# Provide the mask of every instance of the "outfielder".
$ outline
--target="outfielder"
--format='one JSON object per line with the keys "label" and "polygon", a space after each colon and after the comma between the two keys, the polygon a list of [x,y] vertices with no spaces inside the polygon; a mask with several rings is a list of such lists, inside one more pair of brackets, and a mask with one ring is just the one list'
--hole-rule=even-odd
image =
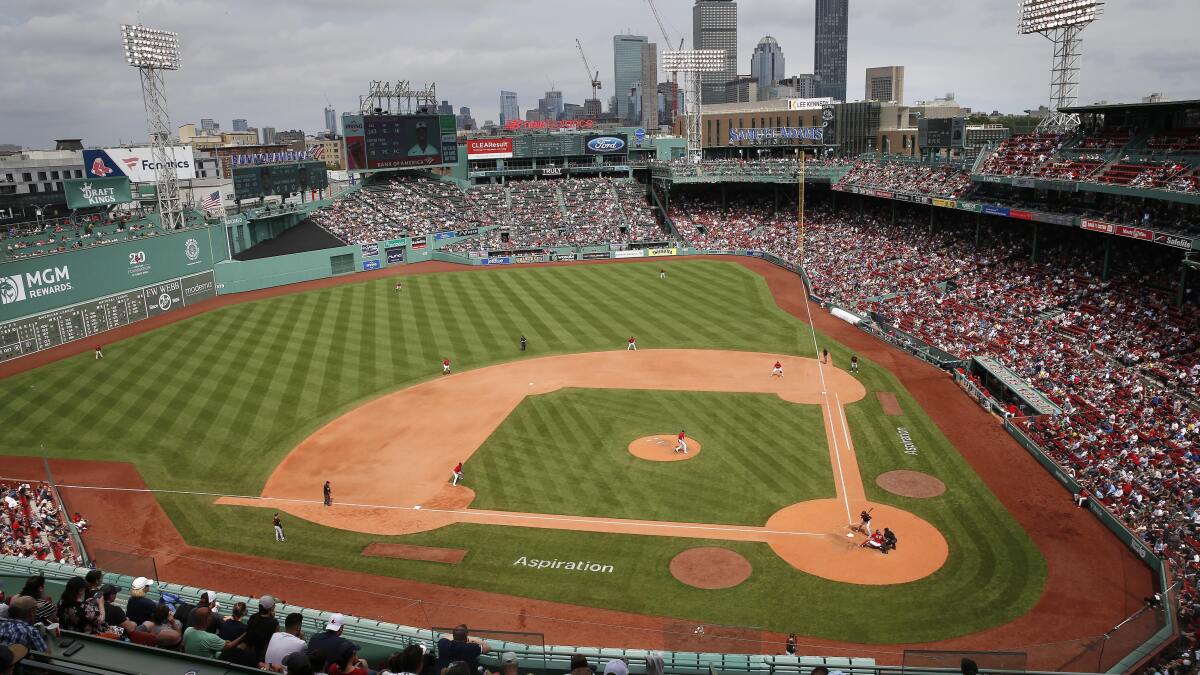
{"label": "outfielder", "polygon": [[782,378],[784,374],[782,365],[780,361],[775,361],[771,375],[772,377],[776,376]]}
{"label": "outfielder", "polygon": [[637,351],[637,346],[636,339],[633,335],[627,339],[627,351],[631,350],[633,351]]}
{"label": "outfielder", "polygon": [[686,440],[686,435],[684,430],[681,430],[677,437],[677,444],[673,452],[677,453],[681,452],[686,455],[688,454],[688,446]]}
{"label": "outfielder", "polygon": [[457,486],[460,480],[462,480],[464,475],[463,470],[463,462],[459,461],[455,466],[452,471],[452,486]]}
{"label": "outfielder", "polygon": [[444,358],[442,363],[443,371],[444,376],[451,373],[451,362],[448,358]]}

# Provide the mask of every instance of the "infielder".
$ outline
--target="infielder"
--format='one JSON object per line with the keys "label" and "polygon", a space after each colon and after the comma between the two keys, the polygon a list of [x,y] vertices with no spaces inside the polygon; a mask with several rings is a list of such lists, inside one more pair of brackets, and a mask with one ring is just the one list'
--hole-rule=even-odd
{"label": "infielder", "polygon": [[328,480],[324,482],[323,491],[323,500],[324,506],[331,506],[332,502],[332,495],[331,484]]}
{"label": "infielder", "polygon": [[688,454],[688,446],[686,440],[686,435],[684,430],[681,430],[677,437],[677,444],[673,452],[677,453],[681,452],[686,455]]}
{"label": "infielder", "polygon": [[286,540],[281,520],[277,512],[273,517],[273,525],[275,536],[275,542],[285,542]]}
{"label": "infielder", "polygon": [[771,374],[773,378],[776,376],[782,378],[784,374],[782,365],[780,361],[776,361],[774,364],[773,369]]}
{"label": "infielder", "polygon": [[463,462],[459,461],[455,466],[452,471],[452,486],[457,486],[459,482],[463,479]]}
{"label": "infielder", "polygon": [[637,346],[636,339],[633,335],[627,339],[627,351],[631,350],[633,351],[637,351]]}

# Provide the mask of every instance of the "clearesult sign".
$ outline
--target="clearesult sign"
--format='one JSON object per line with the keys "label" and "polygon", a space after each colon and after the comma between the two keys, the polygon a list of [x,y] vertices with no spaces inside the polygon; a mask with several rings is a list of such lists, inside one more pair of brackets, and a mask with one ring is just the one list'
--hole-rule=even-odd
{"label": "clearesult sign", "polygon": [[488,159],[509,158],[513,157],[513,138],[497,138],[493,139],[473,139],[465,141],[468,159]]}
{"label": "clearesult sign", "polygon": [[111,178],[73,179],[63,181],[64,191],[68,207],[72,209],[79,209],[93,207],[100,207],[125,203],[133,201],[129,179],[125,177],[109,177]]}

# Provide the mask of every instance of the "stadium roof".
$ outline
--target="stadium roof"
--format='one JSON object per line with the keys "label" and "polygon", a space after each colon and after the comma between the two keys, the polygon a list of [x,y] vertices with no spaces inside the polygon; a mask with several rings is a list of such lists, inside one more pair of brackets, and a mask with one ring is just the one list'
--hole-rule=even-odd
{"label": "stadium roof", "polygon": [[1067,108],[1061,108],[1062,112],[1088,114],[1104,113],[1122,111],[1139,111],[1162,110],[1176,107],[1181,108],[1193,108],[1200,107],[1200,100],[1188,100],[1184,101],[1167,101],[1148,103],[1127,103],[1097,104],[1082,106],[1075,106]]}

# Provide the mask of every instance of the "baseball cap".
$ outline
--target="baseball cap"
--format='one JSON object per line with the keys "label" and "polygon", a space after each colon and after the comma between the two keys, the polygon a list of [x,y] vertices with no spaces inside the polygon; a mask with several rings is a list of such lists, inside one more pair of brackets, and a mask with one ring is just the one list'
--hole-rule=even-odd
{"label": "baseball cap", "polygon": [[621,660],[614,659],[609,661],[605,664],[604,673],[606,675],[628,675],[628,666]]}
{"label": "baseball cap", "polygon": [[501,664],[518,664],[518,659],[516,653],[509,651],[511,652],[504,652],[501,657]]}
{"label": "baseball cap", "polygon": [[275,608],[276,601],[272,595],[262,595],[259,600],[259,608],[263,611],[269,611]]}
{"label": "baseball cap", "polygon": [[206,596],[209,604],[214,604],[216,601],[216,595],[215,591],[207,590],[201,592],[201,596]]}
{"label": "baseball cap", "polygon": [[335,631],[341,629],[344,624],[344,616],[340,613],[335,613],[330,616],[330,619],[325,628],[327,630]]}
{"label": "baseball cap", "polygon": [[145,577],[138,577],[134,579],[130,587],[135,590],[141,590],[153,585],[153,581]]}

